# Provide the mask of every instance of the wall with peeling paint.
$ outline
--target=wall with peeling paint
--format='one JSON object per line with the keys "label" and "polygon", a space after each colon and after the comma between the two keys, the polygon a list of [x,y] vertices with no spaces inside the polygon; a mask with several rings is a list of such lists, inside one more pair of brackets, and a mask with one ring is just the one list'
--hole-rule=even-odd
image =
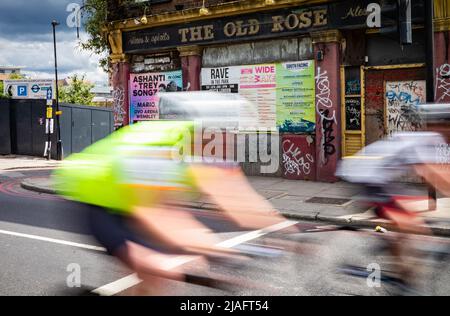
{"label": "wall with peeling paint", "polygon": [[241,44],[212,47],[205,48],[203,54],[203,68],[216,67],[233,66],[265,63],[285,61],[295,61],[313,59],[312,40],[308,37],[303,38],[283,39]]}
{"label": "wall with peeling paint", "polygon": [[386,115],[385,112],[385,81],[392,81],[426,80],[426,72],[425,68],[414,68],[412,69],[373,70],[367,70],[365,76],[365,96],[366,118],[366,144],[368,145],[382,138],[386,133],[384,121]]}

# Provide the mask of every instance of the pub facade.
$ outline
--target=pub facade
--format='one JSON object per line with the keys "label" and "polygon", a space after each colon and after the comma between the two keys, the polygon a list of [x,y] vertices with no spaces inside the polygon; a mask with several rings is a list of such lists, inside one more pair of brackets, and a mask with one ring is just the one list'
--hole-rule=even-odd
{"label": "pub facade", "polygon": [[[448,0],[434,0],[434,30],[433,85],[427,84],[427,69],[431,60],[427,54],[426,0],[399,1],[395,0],[289,1],[285,0],[189,1],[164,0],[140,2],[135,5],[118,0],[109,0],[108,37],[111,50],[111,78],[114,89],[115,125],[120,126],[158,118],[157,95],[161,90],[171,92],[209,90],[225,93],[238,93],[254,103],[258,111],[257,121],[261,131],[279,138],[279,169],[271,175],[288,178],[330,182],[336,181],[334,174],[338,161],[344,156],[352,155],[365,146],[395,131],[417,129],[419,124],[417,115],[405,111],[405,105],[427,102],[427,91],[433,86],[435,102],[450,102],[450,73],[449,56],[450,4]],[[258,175],[262,161],[244,162],[244,170],[251,175]]]}

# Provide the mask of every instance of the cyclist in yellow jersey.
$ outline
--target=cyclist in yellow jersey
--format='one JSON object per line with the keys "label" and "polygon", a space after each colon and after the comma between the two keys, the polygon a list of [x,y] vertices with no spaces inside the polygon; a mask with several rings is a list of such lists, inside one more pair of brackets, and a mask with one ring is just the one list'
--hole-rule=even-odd
{"label": "cyclist in yellow jersey", "polygon": [[90,220],[94,235],[110,254],[116,256],[129,267],[138,273],[141,279],[154,283],[154,277],[160,277],[181,280],[185,278],[182,270],[168,269],[175,255],[193,255],[226,257],[236,253],[225,249],[216,246],[219,241],[214,236],[213,232],[188,213],[173,205],[176,201],[193,199],[200,194],[206,194],[234,222],[244,229],[258,229],[278,224],[285,221],[263,197],[259,196],[249,184],[237,164],[224,163],[216,164],[192,161],[190,151],[193,147],[196,127],[194,121],[150,121],[125,127],[83,151],[68,158],[54,176],[60,194],[90,209]]}

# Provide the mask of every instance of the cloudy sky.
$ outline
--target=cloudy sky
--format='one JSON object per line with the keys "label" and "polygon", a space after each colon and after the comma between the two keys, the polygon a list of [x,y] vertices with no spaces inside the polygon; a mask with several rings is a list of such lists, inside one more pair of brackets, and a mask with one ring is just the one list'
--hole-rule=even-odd
{"label": "cloudy sky", "polygon": [[[70,3],[81,3],[81,0],[0,0],[0,66],[24,66],[23,72],[33,78],[54,78],[53,39],[51,21],[56,18],[61,24],[57,28],[58,65],[60,79],[75,74],[86,74],[88,80],[95,82],[107,82],[107,75],[98,66],[98,61],[100,57],[79,48],[79,41],[77,37],[76,28],[70,28],[67,23],[67,19],[70,13],[66,10]],[[86,34],[81,33],[81,39],[86,38]]]}

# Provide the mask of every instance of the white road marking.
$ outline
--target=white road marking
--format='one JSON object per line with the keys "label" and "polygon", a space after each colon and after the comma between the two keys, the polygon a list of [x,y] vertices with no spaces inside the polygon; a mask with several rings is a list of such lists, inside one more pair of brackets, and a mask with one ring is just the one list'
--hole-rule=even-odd
{"label": "white road marking", "polygon": [[116,294],[134,286],[137,285],[143,281],[141,280],[140,280],[136,274],[132,274],[123,278],[108,284],[98,288],[92,291],[92,293],[97,294],[103,296],[112,296]]}
{"label": "white road marking", "polygon": [[282,230],[295,225],[300,222],[294,221],[286,221],[260,230],[247,233],[248,234],[241,235],[226,241],[222,242],[216,246],[226,248],[231,248],[248,241],[256,239],[268,234],[278,231]]}
{"label": "white road marking", "polygon": [[12,236],[16,237],[20,237],[30,239],[48,242],[58,244],[74,247],[84,249],[98,251],[102,252],[106,252],[106,248],[96,246],[78,243],[63,240],[50,238],[34,235],[20,233],[3,230],[0,230],[0,234]]}
{"label": "white road marking", "polygon": [[[240,244],[259,238],[263,236],[298,224],[300,222],[294,221],[287,221],[259,230],[250,232],[230,239],[222,242],[216,245],[217,247],[228,248],[232,248]],[[142,282],[135,273],[111,283],[107,284],[92,291],[92,293],[98,294],[104,296],[112,296],[136,285]],[[106,252],[106,248],[91,245],[78,243],[57,239],[3,230],[0,230],[0,234],[42,241],[95,251]],[[196,260],[199,257],[187,256],[178,256],[168,261],[166,271],[170,270]]]}
{"label": "white road marking", "polygon": [[[274,232],[282,230],[300,223],[297,221],[287,221],[259,230],[250,232],[222,242],[216,245],[217,247],[228,248],[232,248],[238,245]],[[98,294],[104,296],[112,296],[128,289],[142,282],[135,273],[114,282],[107,284],[92,291],[92,293]],[[166,270],[170,270],[190,262],[199,257],[185,256],[179,256],[169,261]]]}

